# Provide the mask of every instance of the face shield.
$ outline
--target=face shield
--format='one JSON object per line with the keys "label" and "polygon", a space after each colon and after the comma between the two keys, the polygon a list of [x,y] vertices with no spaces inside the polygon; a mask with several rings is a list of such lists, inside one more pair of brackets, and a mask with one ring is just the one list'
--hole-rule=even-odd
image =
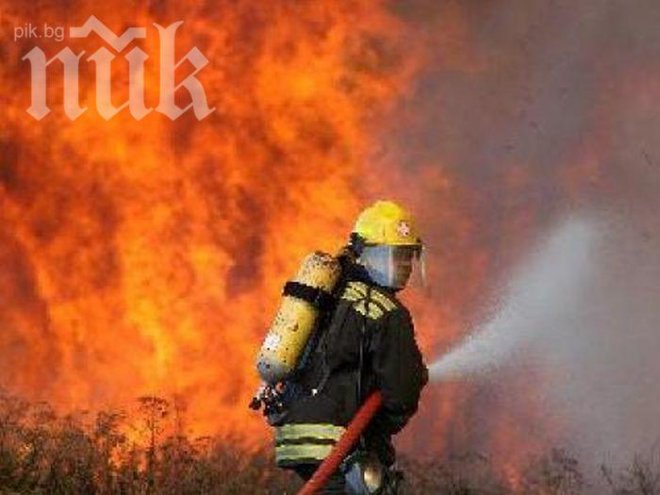
{"label": "face shield", "polygon": [[366,270],[372,280],[379,285],[397,290],[402,289],[411,281],[416,285],[424,286],[425,282],[425,272],[423,252],[421,245],[392,246],[388,245],[366,245],[363,249],[358,261]]}

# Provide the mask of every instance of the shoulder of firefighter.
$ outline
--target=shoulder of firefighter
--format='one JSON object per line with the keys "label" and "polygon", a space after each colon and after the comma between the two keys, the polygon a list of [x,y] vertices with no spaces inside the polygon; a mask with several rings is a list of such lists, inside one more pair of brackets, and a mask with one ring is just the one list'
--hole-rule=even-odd
{"label": "shoulder of firefighter", "polygon": [[324,324],[303,368],[292,380],[292,385],[298,392],[296,400],[292,401],[284,418],[276,427],[276,459],[279,466],[319,463],[327,456],[366,397],[377,388],[382,394],[384,404],[363,435],[363,440],[367,449],[374,452],[385,465],[392,465],[395,456],[390,437],[402,429],[417,409],[421,390],[428,380],[428,373],[415,339],[413,323],[409,312],[396,298],[394,293],[364,280],[349,280],[343,282],[337,293],[337,303]]}

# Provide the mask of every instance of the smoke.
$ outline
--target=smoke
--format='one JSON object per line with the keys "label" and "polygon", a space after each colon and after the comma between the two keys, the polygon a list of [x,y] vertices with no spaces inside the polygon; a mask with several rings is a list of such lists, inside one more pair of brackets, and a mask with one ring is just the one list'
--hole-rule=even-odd
{"label": "smoke", "polygon": [[[436,253],[434,283],[441,288],[430,303],[441,310],[434,324],[436,343],[432,373],[435,380],[457,380],[459,391],[446,384],[436,384],[426,397],[434,403],[420,414],[416,428],[446,438],[443,451],[489,448],[499,441],[515,451],[539,437],[571,447],[590,463],[628,461],[637,453],[645,454],[660,438],[660,395],[656,392],[660,374],[660,151],[658,107],[660,100],[660,4],[652,1],[626,2],[585,0],[515,1],[504,7],[496,2],[444,3],[417,0],[400,9],[431,45],[429,67],[405,105],[405,128],[389,141],[392,160],[404,163],[407,173],[420,187],[399,194],[421,212],[426,241]],[[442,185],[428,184],[429,167],[442,172]],[[503,419],[510,421],[505,443],[496,436]],[[423,449],[429,434],[417,434],[414,448]],[[484,318],[483,311],[495,298],[497,310]],[[453,412],[450,420],[441,411]]]}
{"label": "smoke", "polygon": [[548,371],[549,380],[542,389],[549,412],[560,415],[568,422],[573,445],[585,458],[600,462],[616,463],[629,462],[634,454],[648,455],[660,439],[660,399],[657,393],[657,384],[660,380],[658,353],[660,349],[660,255],[657,214],[650,212],[640,218],[622,217],[611,219],[591,258],[594,270],[583,292],[571,305],[552,332],[542,332],[534,345],[535,357]]}
{"label": "smoke", "polygon": [[528,262],[513,277],[502,305],[492,320],[476,330],[461,344],[434,362],[430,367],[430,376],[432,381],[463,378],[467,375],[491,371],[510,357],[519,347],[555,330],[575,311],[575,306],[580,304],[580,292],[591,273],[593,260],[590,256],[595,234],[593,226],[584,220],[572,219],[559,228]]}
{"label": "smoke", "polygon": [[[660,428],[657,421],[660,411],[657,389],[660,373],[658,363],[660,316],[660,275],[659,242],[649,231],[654,216],[649,214],[648,223],[626,221],[622,218],[571,218],[540,242],[530,257],[513,272],[511,279],[502,290],[501,304],[491,319],[471,332],[467,338],[430,365],[431,381],[489,378],[487,386],[497,386],[498,376],[505,377],[511,372],[523,373],[530,364],[545,377],[543,382],[535,384],[537,399],[544,406],[546,418],[561,418],[565,430],[563,440],[589,464],[604,462],[612,465],[628,462],[634,454],[649,454],[660,440]],[[502,401],[514,409],[519,403],[511,392],[502,394]]]}

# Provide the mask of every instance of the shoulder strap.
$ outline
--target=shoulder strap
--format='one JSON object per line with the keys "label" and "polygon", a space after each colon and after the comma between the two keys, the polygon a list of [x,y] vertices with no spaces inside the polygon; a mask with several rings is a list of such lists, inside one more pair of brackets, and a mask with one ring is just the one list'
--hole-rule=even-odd
{"label": "shoulder strap", "polygon": [[[314,388],[312,392],[314,395],[322,390],[326,384],[331,372],[330,367],[327,362],[327,339],[330,328],[327,328],[325,332],[321,336],[317,345],[321,352],[322,368],[322,375],[318,385]],[[349,306],[347,305],[342,307],[340,306],[342,313],[335,316],[339,322],[339,326],[343,327],[349,312]]]}
{"label": "shoulder strap", "polygon": [[[365,298],[365,313],[362,318],[361,327],[361,334],[359,348],[359,357],[358,366],[356,372],[357,377],[356,382],[356,405],[360,406],[362,398],[362,385],[364,370],[364,356],[368,343],[370,337],[367,331],[367,322],[369,313],[369,306],[372,302],[372,287],[368,285]],[[366,445],[364,435],[360,435],[359,442],[362,449],[366,451]]]}

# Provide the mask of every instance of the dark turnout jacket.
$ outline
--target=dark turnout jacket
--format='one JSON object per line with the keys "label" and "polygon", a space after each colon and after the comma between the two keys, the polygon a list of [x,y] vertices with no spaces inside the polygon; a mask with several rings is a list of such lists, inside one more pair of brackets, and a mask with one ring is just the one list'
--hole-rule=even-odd
{"label": "dark turnout jacket", "polygon": [[354,267],[351,274],[338,286],[336,305],[321,324],[311,342],[305,364],[292,380],[297,393],[282,421],[277,424],[276,437],[276,456],[279,466],[294,466],[302,464],[317,464],[325,458],[368,395],[376,389],[382,391],[383,405],[363,435],[363,446],[375,453],[385,465],[391,465],[396,460],[390,437],[401,430],[417,409],[420,393],[427,380],[428,374],[415,340],[413,323],[409,312],[396,298],[393,292],[375,285]]}

